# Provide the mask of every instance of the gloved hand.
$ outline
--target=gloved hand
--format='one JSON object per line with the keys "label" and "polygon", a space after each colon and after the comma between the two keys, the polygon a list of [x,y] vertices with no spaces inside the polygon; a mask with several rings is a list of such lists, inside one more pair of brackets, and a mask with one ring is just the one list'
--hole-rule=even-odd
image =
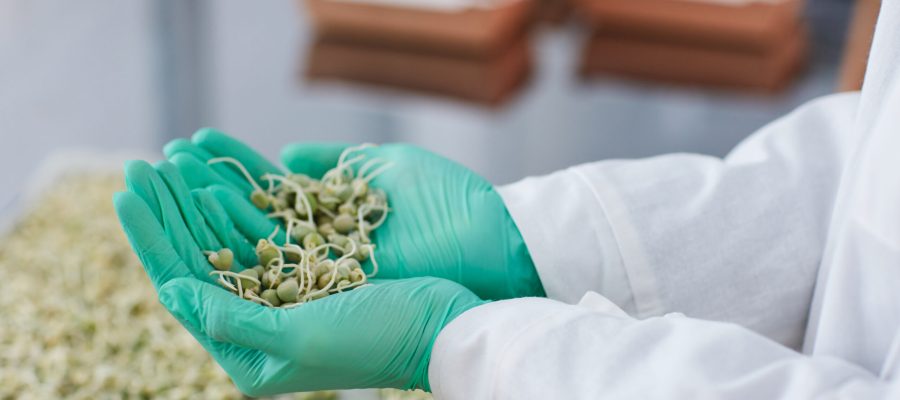
{"label": "gloved hand", "polygon": [[[215,251],[227,246],[236,254],[233,269],[240,271],[246,266],[253,266],[258,263],[255,248],[233,224],[215,197],[216,190],[231,193],[230,189],[214,188],[200,188],[190,191],[173,163],[163,162],[154,167],[144,161],[133,161],[126,164],[125,173],[127,192],[117,193],[114,200],[121,221],[136,253],[145,266],[156,265],[171,265],[172,269],[160,268],[148,274],[157,289],[167,280],[177,277],[192,277],[209,282],[214,280],[208,275],[212,268],[201,251],[206,250]],[[166,261],[158,259],[157,246],[170,247],[175,250]],[[176,268],[175,264],[182,264],[183,268]],[[282,236],[275,240],[284,240]]]}
{"label": "gloved hand", "polygon": [[[370,185],[385,190],[392,211],[385,222],[373,235],[380,267],[378,278],[399,278],[431,276],[457,281],[483,298],[500,299],[527,296],[545,296],[544,291],[524,241],[500,197],[489,182],[463,166],[417,147],[400,144],[389,144],[359,151],[369,158],[379,158],[391,163],[391,167],[373,179]],[[252,212],[247,205],[251,187],[238,171],[225,164],[205,165],[205,161],[214,157],[233,157],[245,165],[253,177],[259,177],[268,172],[282,172],[263,157],[239,141],[214,130],[204,129],[195,134],[192,141],[176,140],[165,147],[166,155],[178,166],[190,186],[197,187],[212,185],[226,186],[240,194],[241,199],[223,199],[224,194],[220,193],[223,205],[239,226],[244,218],[256,221],[247,225],[258,225],[259,212]],[[338,158],[347,145],[334,143],[300,143],[286,147],[282,153],[282,161],[290,171],[318,178],[337,164]]]}
{"label": "gloved hand", "polygon": [[[436,278],[376,281],[373,285],[334,295],[290,309],[272,309],[241,299],[212,283],[207,273],[212,269],[200,250],[219,248],[221,242],[232,248],[249,244],[218,206],[214,195],[204,188],[189,192],[170,163],[160,163],[156,169],[143,162],[133,162],[126,167],[127,192],[115,194],[114,202],[120,220],[133,248],[143,263],[165,306],[221,365],[243,393],[253,396],[308,390],[383,387],[429,389],[427,374],[433,342],[442,328],[461,313],[484,302],[467,289],[453,282]],[[238,252],[235,257],[246,265],[255,265],[255,254]]]}

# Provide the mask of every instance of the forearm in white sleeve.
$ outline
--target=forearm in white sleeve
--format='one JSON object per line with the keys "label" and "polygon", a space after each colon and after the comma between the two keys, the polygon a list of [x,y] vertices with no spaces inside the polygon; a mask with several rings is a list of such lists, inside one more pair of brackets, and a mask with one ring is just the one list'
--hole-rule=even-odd
{"label": "forearm in white sleeve", "polygon": [[569,305],[549,299],[529,298],[495,302],[469,310],[450,323],[439,335],[433,349],[429,373],[432,392],[438,400],[473,399],[793,399],[836,398],[859,399],[900,398],[897,382],[884,381],[866,370],[837,358],[802,355],[778,343],[735,324],[698,320],[672,314],[643,320],[633,319],[597,294],[591,293],[578,305]]}
{"label": "forearm in white sleeve", "polygon": [[738,323],[787,345],[799,346],[841,172],[852,149],[851,129],[858,93],[827,96],[809,103],[766,126],[736,147],[725,159],[692,154],[675,154],[637,160],[611,160],[578,166],[543,177],[531,178],[498,189],[524,238],[548,296],[572,304],[588,291],[600,292],[634,316],[647,317],[677,311],[692,317]]}

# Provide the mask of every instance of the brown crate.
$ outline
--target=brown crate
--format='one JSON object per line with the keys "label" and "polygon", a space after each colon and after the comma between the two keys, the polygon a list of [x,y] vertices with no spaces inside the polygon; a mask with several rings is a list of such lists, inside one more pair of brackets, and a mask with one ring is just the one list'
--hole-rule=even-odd
{"label": "brown crate", "polygon": [[754,3],[736,6],[689,0],[576,0],[580,10],[594,25],[608,31],[626,34],[632,37],[667,41],[675,43],[698,44],[728,48],[764,51],[777,46],[791,35],[800,18],[803,4],[803,0],[786,0],[776,3]]}
{"label": "brown crate", "polygon": [[586,75],[611,74],[672,83],[711,86],[718,86],[766,91],[778,90],[788,84],[805,63],[807,48],[807,37],[804,29],[795,28],[794,33],[778,47],[767,53],[732,51],[698,46],[676,45],[602,33],[593,36],[586,47],[581,71]]}
{"label": "brown crate", "polygon": [[869,52],[872,43],[875,26],[881,4],[881,0],[856,0],[853,16],[848,30],[846,43],[837,86],[837,91],[855,91],[861,89],[866,69]]}
{"label": "brown crate", "polygon": [[431,50],[439,48],[441,52],[470,56],[488,56],[504,48],[521,33],[530,19],[532,0],[516,0],[494,8],[476,8],[455,12],[445,12],[328,0],[299,0],[305,1],[312,16],[319,36],[352,40],[359,43]]}
{"label": "brown crate", "polygon": [[568,19],[572,13],[572,0],[536,0],[533,8],[536,21],[545,23],[556,26],[560,25]]}
{"label": "brown crate", "polygon": [[490,58],[468,58],[430,52],[414,51],[349,42],[343,39],[325,38],[317,39],[310,52],[305,75],[314,80],[341,80],[417,90],[492,105],[500,104],[519,88],[530,72],[531,62],[528,40],[524,36]]}

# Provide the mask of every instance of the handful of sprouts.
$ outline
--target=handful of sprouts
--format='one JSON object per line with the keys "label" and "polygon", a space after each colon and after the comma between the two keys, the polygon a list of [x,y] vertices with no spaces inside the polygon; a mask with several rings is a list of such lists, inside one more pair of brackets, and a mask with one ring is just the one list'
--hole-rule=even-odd
{"label": "handful of sprouts", "polygon": [[[259,264],[239,272],[231,271],[234,256],[231,248],[204,252],[215,269],[209,273],[218,277],[217,282],[240,297],[271,307],[289,308],[363,285],[378,272],[378,265],[374,256],[375,244],[370,241],[370,233],[383,224],[389,211],[386,195],[383,191],[369,186],[371,180],[391,165],[376,158],[367,160],[362,153],[350,158],[354,152],[373,145],[366,144],[344,150],[340,156],[337,165],[318,180],[302,174],[264,174],[259,179],[267,184],[264,189],[238,160],[229,157],[211,158],[207,164],[226,163],[234,165],[254,188],[249,199],[257,208],[268,212],[268,217],[279,219],[286,232],[284,243],[274,242],[280,226],[267,238],[260,238],[256,246]],[[370,273],[363,272],[361,263],[370,259],[373,267]]]}

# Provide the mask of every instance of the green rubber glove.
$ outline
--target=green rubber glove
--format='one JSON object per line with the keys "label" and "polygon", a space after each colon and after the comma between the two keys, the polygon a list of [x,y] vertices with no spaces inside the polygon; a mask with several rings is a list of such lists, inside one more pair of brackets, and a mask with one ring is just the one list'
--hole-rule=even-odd
{"label": "green rubber glove", "polygon": [[[252,396],[311,390],[380,387],[429,389],[427,374],[433,342],[442,328],[461,313],[484,302],[467,289],[451,281],[435,278],[378,281],[373,285],[334,295],[292,309],[271,309],[239,298],[210,282],[208,274],[211,268],[200,250],[215,249],[222,241],[232,246],[249,244],[218,204],[214,194],[206,189],[188,191],[171,164],[161,163],[155,168],[143,162],[131,162],[126,167],[127,192],[115,194],[114,203],[124,229],[166,307],[216,360],[231,377],[241,391]],[[256,262],[252,259],[244,259],[247,265]]]}
{"label": "green rubber glove", "polygon": [[177,278],[164,285],[159,292],[161,301],[179,321],[194,333],[212,341],[207,349],[231,377],[241,391],[253,397],[299,391],[365,388],[429,389],[428,370],[432,346],[440,330],[458,315],[485,302],[461,285],[440,278],[416,278],[377,282],[373,285],[334,295],[290,309],[272,309],[239,298],[211,284],[188,278]]}
{"label": "green rubber glove", "polygon": [[[258,263],[254,245],[235,227],[216,198],[216,192],[234,193],[228,189],[212,187],[190,190],[181,177],[176,166],[168,162],[162,162],[154,166],[142,161],[133,161],[126,164],[125,173],[127,192],[118,193],[114,199],[122,223],[135,251],[145,266],[160,263],[154,246],[136,246],[134,241],[140,239],[143,244],[166,241],[168,246],[174,248],[178,261],[185,263],[186,269],[167,271],[159,270],[149,275],[155,287],[159,288],[164,281],[176,277],[193,277],[209,282],[214,280],[208,275],[212,268],[203,254],[203,250],[216,251],[226,246],[234,251],[235,257],[233,269],[240,272],[245,266],[252,266]],[[172,259],[166,264],[174,264],[176,260]]]}
{"label": "green rubber glove", "polygon": [[[431,276],[449,279],[464,285],[482,298],[501,299],[528,296],[545,296],[544,291],[524,241],[499,195],[489,182],[461,165],[414,146],[399,144],[390,144],[359,151],[370,158],[379,158],[391,163],[391,167],[373,179],[370,185],[385,190],[392,211],[385,222],[373,235],[380,268],[378,278],[401,278]],[[237,170],[226,164],[205,165],[205,161],[214,157],[232,157],[243,163],[254,178],[269,172],[281,172],[278,168],[240,141],[213,130],[205,129],[196,133],[191,140],[177,140],[166,146],[165,153],[181,170],[190,187],[217,185],[230,188],[243,196],[243,202],[247,203],[251,187]],[[289,170],[318,178],[337,164],[338,158],[347,145],[334,143],[302,143],[288,146],[282,151],[282,160]],[[229,208],[238,206],[238,199],[222,203],[237,225],[243,217]],[[249,213],[247,217],[256,220],[259,216]]]}

